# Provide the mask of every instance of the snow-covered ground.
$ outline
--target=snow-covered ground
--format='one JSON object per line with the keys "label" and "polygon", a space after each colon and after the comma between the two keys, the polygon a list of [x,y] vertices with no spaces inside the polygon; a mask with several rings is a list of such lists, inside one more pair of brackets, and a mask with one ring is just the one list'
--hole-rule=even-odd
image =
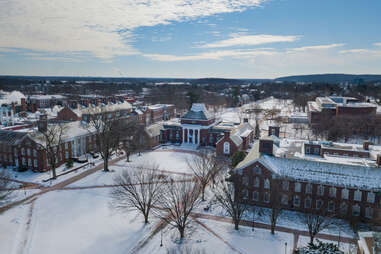
{"label": "snow-covered ground", "polygon": [[[340,250],[344,252],[346,254],[357,254],[357,246],[353,244],[343,243],[341,241],[340,246]],[[307,246],[310,241],[309,237],[301,236],[300,235],[298,242],[298,247],[303,247]],[[338,245],[338,242],[337,242],[326,240],[318,239],[322,242],[331,243]]]}
{"label": "snow-covered ground", "polygon": [[81,180],[70,185],[70,187],[79,186],[102,185],[108,185],[113,184],[113,180],[115,176],[119,174],[122,170],[130,168],[134,168],[140,165],[144,165],[145,167],[149,167],[151,165],[157,165],[160,170],[176,173],[181,173],[192,174],[192,172],[189,168],[187,164],[187,160],[189,160],[195,155],[178,151],[174,151],[167,149],[159,149],[154,151],[146,152],[142,153],[141,156],[135,154],[130,157],[130,162],[128,162],[124,159],[109,167],[113,172],[111,173],[99,171]]}

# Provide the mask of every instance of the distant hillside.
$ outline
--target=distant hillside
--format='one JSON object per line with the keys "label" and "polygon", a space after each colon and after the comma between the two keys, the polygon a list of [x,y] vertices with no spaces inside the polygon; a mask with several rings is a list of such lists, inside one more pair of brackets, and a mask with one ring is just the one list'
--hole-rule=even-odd
{"label": "distant hillside", "polygon": [[275,79],[275,81],[301,82],[314,82],[331,83],[350,82],[357,83],[375,81],[381,81],[381,75],[374,75],[366,74],[362,75],[342,74],[318,74],[314,75],[307,75],[291,76],[283,77]]}

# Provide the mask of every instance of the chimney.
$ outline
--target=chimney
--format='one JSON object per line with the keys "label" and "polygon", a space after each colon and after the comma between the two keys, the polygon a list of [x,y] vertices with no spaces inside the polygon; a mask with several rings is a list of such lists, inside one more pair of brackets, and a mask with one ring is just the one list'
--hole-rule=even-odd
{"label": "chimney", "polygon": [[11,104],[12,110],[14,114],[16,113],[15,104],[13,101]]}
{"label": "chimney", "polygon": [[280,127],[276,126],[269,126],[268,135],[269,136],[273,135],[279,138],[280,134]]}
{"label": "chimney", "polygon": [[243,121],[244,123],[248,123],[248,121],[249,123],[248,118],[244,118]]}
{"label": "chimney", "polygon": [[269,139],[260,139],[259,142],[259,152],[262,153],[269,155],[273,155],[273,140]]}
{"label": "chimney", "polygon": [[21,98],[21,111],[27,111],[26,102],[26,98]]}
{"label": "chimney", "polygon": [[371,145],[371,142],[367,141],[363,141],[363,149],[367,151],[369,150],[369,145]]}
{"label": "chimney", "polygon": [[46,132],[47,130],[48,121],[47,116],[46,114],[41,114],[38,123],[38,131],[42,132]]}

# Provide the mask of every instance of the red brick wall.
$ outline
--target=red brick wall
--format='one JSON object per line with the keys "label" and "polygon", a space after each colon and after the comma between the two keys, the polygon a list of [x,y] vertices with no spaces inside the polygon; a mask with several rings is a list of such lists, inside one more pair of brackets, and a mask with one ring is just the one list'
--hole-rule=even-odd
{"label": "red brick wall", "polygon": [[69,108],[65,106],[62,110],[57,113],[57,120],[66,121],[77,121],[81,119]]}
{"label": "red brick wall", "polygon": [[[233,141],[231,140],[229,135],[225,135],[219,140],[218,141],[216,145],[216,154],[220,156],[230,156],[232,155],[240,149],[242,147],[237,147]],[[226,155],[225,153],[224,155],[224,143],[227,142],[230,144],[230,154]]]}

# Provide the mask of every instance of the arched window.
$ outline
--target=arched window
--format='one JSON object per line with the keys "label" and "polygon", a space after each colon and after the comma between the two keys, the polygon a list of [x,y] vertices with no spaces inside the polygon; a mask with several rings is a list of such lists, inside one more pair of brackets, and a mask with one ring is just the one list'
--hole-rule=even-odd
{"label": "arched window", "polygon": [[230,154],[230,143],[228,142],[224,142],[224,154]]}
{"label": "arched window", "polygon": [[260,178],[259,177],[255,177],[254,186],[254,187],[259,188],[260,186]]}

